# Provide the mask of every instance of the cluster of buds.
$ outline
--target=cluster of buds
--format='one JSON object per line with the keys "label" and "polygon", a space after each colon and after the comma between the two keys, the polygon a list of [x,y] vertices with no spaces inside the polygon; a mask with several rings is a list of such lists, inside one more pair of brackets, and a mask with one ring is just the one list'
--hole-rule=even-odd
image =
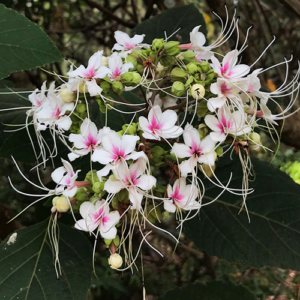
{"label": "cluster of buds", "polygon": [[[32,104],[27,113],[36,132],[40,147],[39,152],[35,149],[36,158],[45,166],[48,159],[58,155],[56,137],[69,149],[69,162],[62,160],[63,166],[52,172],[52,179],[57,185],[54,190],[49,190],[41,183],[39,187],[47,193],[35,202],[53,196],[52,214],[73,213],[76,229],[88,232],[96,237],[101,236],[111,253],[109,263],[112,268],[121,270],[131,268],[139,253],[132,254],[132,235],[138,231],[142,236],[142,243],[148,243],[146,229],[154,227],[165,232],[158,225],[162,216],[162,210],[175,214],[181,228],[185,221],[197,215],[203,206],[213,203],[217,198],[204,203],[205,181],[215,184],[220,190],[242,196],[244,200],[240,208],[246,207],[246,196],[254,191],[248,187],[248,178],[252,171],[250,152],[262,148],[267,149],[262,143],[258,131],[260,127],[274,130],[278,120],[287,117],[299,93],[299,68],[291,82],[285,81],[278,89],[269,93],[261,90],[259,74],[271,68],[252,70],[257,60],[250,66],[239,63],[239,58],[246,46],[246,40],[241,49],[235,49],[226,54],[221,61],[217,58],[215,49],[221,46],[237,28],[237,20],[234,16],[227,28],[222,28],[222,33],[212,45],[205,46],[206,40],[198,25],[190,34],[190,44],[184,44],[166,39],[154,39],[151,45],[143,43],[144,35],[136,35],[131,38],[124,32],[115,32],[116,42],[109,57],[103,56],[103,50],[92,55],[86,67],[82,65],[77,68],[72,64],[68,73],[68,81],[55,88],[54,82],[47,91],[46,84],[28,96]],[[230,188],[230,179],[224,186],[215,174],[216,162],[229,152],[238,155],[244,174],[240,189]],[[110,109],[119,113],[121,121],[125,116],[127,121],[114,130],[108,126],[101,128],[91,119],[92,111],[90,104],[94,100],[98,103],[99,109],[105,116],[106,125]],[[268,105],[278,97],[290,96],[290,104],[279,113],[273,115]],[[70,162],[89,155],[90,170],[86,175],[74,171]],[[41,132],[47,129],[51,131],[55,146],[52,150],[46,145]],[[132,103],[121,95],[135,89],[141,103]],[[119,105],[128,106],[126,111],[120,110]],[[285,59],[284,63],[288,71],[289,61]],[[78,180],[82,174],[83,181]],[[177,241],[176,237],[167,232]]]}

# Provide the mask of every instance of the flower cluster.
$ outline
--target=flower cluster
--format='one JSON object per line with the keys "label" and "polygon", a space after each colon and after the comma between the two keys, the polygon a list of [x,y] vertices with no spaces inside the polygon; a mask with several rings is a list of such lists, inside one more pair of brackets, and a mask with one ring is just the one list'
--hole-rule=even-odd
{"label": "flower cluster", "polygon": [[[262,90],[259,75],[269,69],[253,69],[254,65],[264,53],[250,66],[240,63],[241,54],[246,47],[246,40],[240,49],[234,49],[223,56],[215,50],[228,40],[237,27],[238,20],[234,17],[214,43],[206,47],[206,39],[198,25],[190,34],[190,44],[184,44],[166,39],[154,39],[151,44],[144,43],[145,35],[135,35],[132,39],[125,32],[115,31],[116,42],[109,57],[103,56],[103,51],[99,51],[91,56],[86,67],[71,65],[67,81],[56,87],[53,82],[47,90],[46,81],[40,90],[35,90],[28,97],[32,105],[27,112],[26,128],[30,125],[34,126],[39,148],[32,147],[39,165],[44,165],[58,155],[57,140],[67,147],[69,162],[62,159],[63,166],[54,170],[51,176],[56,186],[51,191],[42,184],[34,185],[45,192],[35,203],[48,197],[54,197],[51,213],[59,215],[70,211],[74,217],[75,228],[103,238],[112,255],[109,261],[112,268],[122,270],[132,267],[139,252],[132,254],[132,236],[137,230],[142,236],[142,242],[148,243],[145,232],[149,228],[165,231],[157,225],[160,221],[162,210],[175,215],[181,227],[185,221],[197,215],[202,207],[216,201],[204,202],[205,183],[209,181],[219,187],[221,192],[225,191],[244,197],[240,207],[247,211],[246,196],[254,191],[248,187],[248,178],[252,173],[250,152],[265,147],[260,141],[259,128],[276,132],[277,122],[297,111],[289,112],[298,96],[300,67],[290,82],[286,80],[276,91],[268,92]],[[215,174],[216,162],[228,152],[239,157],[244,174],[240,189],[230,188],[230,179],[225,186]],[[290,101],[286,108],[276,113],[271,112],[270,103],[276,103],[276,97],[290,97]],[[90,171],[86,174],[75,172],[70,162],[81,160],[90,165]],[[50,131],[53,143],[49,146],[41,133],[46,130]],[[95,110],[100,110],[101,124],[110,124],[100,128],[98,119],[93,117]],[[288,71],[289,61],[285,59],[284,63]],[[111,111],[115,119],[111,122]]]}

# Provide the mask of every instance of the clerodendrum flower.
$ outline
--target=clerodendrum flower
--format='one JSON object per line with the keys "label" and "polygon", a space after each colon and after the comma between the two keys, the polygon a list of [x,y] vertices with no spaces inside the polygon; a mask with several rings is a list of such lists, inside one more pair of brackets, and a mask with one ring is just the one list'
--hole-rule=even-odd
{"label": "clerodendrum flower", "polygon": [[178,118],[176,112],[172,110],[167,110],[163,112],[160,107],[157,105],[150,109],[148,116],[148,120],[143,116],[139,118],[139,122],[140,126],[143,131],[143,136],[147,139],[153,139],[160,140],[160,138],[176,138],[182,134],[183,130],[180,126],[176,126],[175,124]]}
{"label": "clerodendrum flower", "polygon": [[189,124],[187,124],[183,133],[184,144],[180,143],[176,143],[173,145],[172,152],[179,158],[189,158],[179,165],[181,176],[186,177],[190,173],[194,172],[194,168],[196,167],[198,163],[213,166],[215,162],[214,153],[215,143],[209,135],[201,141],[200,136],[198,131]]}
{"label": "clerodendrum flower", "polygon": [[113,171],[114,176],[109,178],[105,183],[104,188],[107,192],[115,194],[116,193],[123,189],[127,189],[129,193],[129,198],[131,205],[131,209],[140,209],[143,196],[149,190],[156,185],[156,179],[153,175],[144,174],[146,169],[146,161],[140,157],[135,163],[131,164],[128,169],[128,165],[124,163],[117,166]]}
{"label": "clerodendrum flower", "polygon": [[198,190],[196,186],[194,185],[186,185],[186,178],[181,178],[176,180],[173,186],[173,187],[169,184],[167,189],[168,197],[171,199],[164,200],[164,209],[169,212],[173,213],[177,210],[180,209],[188,211],[191,210],[200,209],[201,205],[200,203],[196,201]]}
{"label": "clerodendrum flower", "polygon": [[75,150],[68,154],[70,161],[72,161],[81,156],[83,156],[94,151],[96,149],[97,149],[102,141],[102,136],[110,132],[110,127],[105,127],[98,131],[96,125],[90,119],[86,118],[81,125],[80,130],[81,134],[70,134],[69,139],[74,145]]}
{"label": "clerodendrum flower", "polygon": [[212,115],[207,115],[205,118],[205,124],[213,131],[209,134],[213,141],[220,142],[224,141],[228,134],[234,137],[243,135],[248,133],[252,131],[251,125],[246,125],[245,122],[247,117],[245,113],[241,113],[240,111],[236,111],[232,112],[225,106],[224,106],[217,111],[217,117]]}
{"label": "clerodendrum flower", "polygon": [[145,36],[144,34],[140,35],[134,35],[133,39],[132,37],[131,39],[128,34],[121,31],[116,31],[115,34],[115,38],[117,42],[113,47],[112,50],[122,51],[127,53],[131,53],[133,49],[138,48],[139,46],[139,44],[141,44]]}
{"label": "clerodendrum flower", "polygon": [[109,210],[109,206],[105,200],[101,200],[96,202],[95,204],[88,201],[81,204],[80,209],[80,213],[83,219],[76,222],[75,227],[80,230],[91,232],[97,229],[99,230],[101,236],[106,239],[114,239],[117,233],[116,224],[120,221],[120,216],[118,211],[114,211],[110,212]]}
{"label": "clerodendrum flower", "polygon": [[96,148],[92,156],[92,161],[98,162],[106,166],[96,173],[101,181],[102,180],[102,176],[106,176],[109,172],[115,166],[121,162],[132,159],[135,160],[139,158],[147,159],[145,153],[141,151],[137,152],[134,150],[137,142],[140,138],[137,136],[128,135],[124,135],[121,137],[114,131],[110,130],[107,134],[103,135],[102,140],[101,146]]}

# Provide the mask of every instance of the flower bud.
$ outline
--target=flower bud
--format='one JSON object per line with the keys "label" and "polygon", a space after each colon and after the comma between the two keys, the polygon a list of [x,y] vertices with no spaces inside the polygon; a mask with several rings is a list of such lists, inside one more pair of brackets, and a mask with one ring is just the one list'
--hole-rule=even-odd
{"label": "flower bud", "polygon": [[223,154],[223,148],[220,146],[216,148],[215,151],[218,157],[221,157]]}
{"label": "flower bud", "polygon": [[121,137],[123,136],[124,132],[125,131],[121,130],[116,133]]}
{"label": "flower bud", "polygon": [[185,94],[185,88],[183,83],[179,81],[175,81],[172,86],[171,91],[172,94],[178,97],[179,97]]}
{"label": "flower bud", "polygon": [[123,84],[119,81],[115,81],[117,80],[113,81],[112,86],[112,90],[117,94],[121,94],[123,91]]}
{"label": "flower bud", "polygon": [[105,56],[102,56],[102,60],[101,64],[104,66],[108,67],[109,65],[108,61],[109,63],[109,58]]}
{"label": "flower bud", "polygon": [[201,140],[205,138],[209,133],[209,130],[207,126],[203,123],[198,126],[198,130],[200,137]]}
{"label": "flower bud", "polygon": [[208,177],[212,177],[213,175],[213,173],[215,169],[216,165],[211,166],[204,164],[198,166],[199,170],[203,173]]}
{"label": "flower bud", "polygon": [[160,60],[161,65],[165,67],[168,67],[175,64],[176,61],[175,61],[174,57],[166,55],[163,55]]}
{"label": "flower bud", "polygon": [[86,83],[84,82],[80,84],[78,88],[79,93],[88,93],[88,89]]}
{"label": "flower bud", "polygon": [[138,63],[136,67],[136,71],[140,74],[143,74],[144,70],[144,65],[142,63]]}
{"label": "flower bud", "polygon": [[174,81],[183,81],[185,80],[187,75],[186,72],[178,67],[175,67],[171,72],[171,80]]}
{"label": "flower bud", "polygon": [[164,163],[163,159],[160,155],[159,157],[154,157],[150,159],[151,165],[158,166],[156,167],[163,165]]}
{"label": "flower bud", "polygon": [[207,62],[201,62],[200,65],[200,69],[201,67],[202,72],[206,73],[210,70],[211,70],[210,64]]}
{"label": "flower bud", "polygon": [[252,132],[249,134],[250,142],[252,141],[257,144],[261,144],[261,138],[259,134],[255,132]]}
{"label": "flower bud", "polygon": [[117,234],[116,236],[113,240],[114,245],[117,247],[119,246],[120,242],[120,238]]}
{"label": "flower bud", "polygon": [[163,155],[165,152],[166,151],[162,148],[158,146],[154,146],[156,147],[153,147],[151,153],[153,157],[158,157],[163,156]]}
{"label": "flower bud", "polygon": [[[84,188],[78,188],[77,193],[76,191],[75,197],[78,201],[83,202],[83,201],[87,201],[89,198],[86,192],[85,192]],[[97,176],[96,173],[95,176]]]}
{"label": "flower bud", "polygon": [[110,90],[111,86],[111,85],[110,83],[106,81],[102,81],[100,84],[100,86],[102,89],[104,93],[106,93]]}
{"label": "flower bud", "polygon": [[111,268],[113,269],[117,269],[121,267],[123,263],[123,259],[122,258],[119,254],[115,253],[113,254],[111,254],[110,259],[109,257],[108,262]]}
{"label": "flower bud", "polygon": [[194,84],[191,89],[191,94],[194,99],[201,99],[205,94],[205,89],[203,85],[198,84]]}
{"label": "flower bud", "polygon": [[140,74],[136,72],[132,72],[133,77],[132,81],[133,85],[138,85],[141,81],[141,76]]}
{"label": "flower bud", "polygon": [[187,72],[192,75],[196,73],[197,71],[198,73],[198,66],[194,63],[189,63],[186,67]]}
{"label": "flower bud", "polygon": [[52,201],[53,206],[55,206],[57,211],[63,213],[68,211],[70,207],[69,201],[66,196],[61,196],[59,197],[55,197]]}
{"label": "flower bud", "polygon": [[86,104],[82,103],[78,103],[76,107],[76,111],[79,113],[84,113],[86,110]]}
{"label": "flower bud", "polygon": [[102,192],[104,188],[104,184],[106,183],[102,182],[95,182],[93,185],[93,191],[96,193],[100,193]]}
{"label": "flower bud", "polygon": [[185,51],[180,53],[182,53],[182,56],[185,63],[195,62],[196,61],[195,54],[193,51]]}
{"label": "flower bud", "polygon": [[133,76],[131,72],[128,72],[121,74],[121,80],[124,85],[129,86],[132,84]]}
{"label": "flower bud", "polygon": [[213,69],[209,70],[206,74],[206,81],[210,81],[209,82],[213,80],[215,77],[215,73]]}
{"label": "flower bud", "polygon": [[106,245],[108,249],[112,241],[111,239],[104,239],[105,245],[106,243]]}
{"label": "flower bud", "polygon": [[175,41],[170,41],[166,43],[164,47],[164,52],[169,56],[175,56],[181,52],[181,50],[179,46],[179,42]]}
{"label": "flower bud", "polygon": [[127,55],[126,60],[125,58],[126,63],[130,63],[130,61],[133,65],[133,68],[130,68],[130,72],[131,71],[135,70],[137,65],[137,61],[136,57],[135,57],[132,55]]}
{"label": "flower bud", "polygon": [[152,49],[153,51],[158,52],[163,49],[163,48],[165,44],[164,39],[154,39],[152,43]]}
{"label": "flower bud", "polygon": [[63,88],[60,93],[61,99],[62,99],[64,103],[69,103],[73,102],[76,98],[76,94],[74,92],[70,92],[67,88]]}

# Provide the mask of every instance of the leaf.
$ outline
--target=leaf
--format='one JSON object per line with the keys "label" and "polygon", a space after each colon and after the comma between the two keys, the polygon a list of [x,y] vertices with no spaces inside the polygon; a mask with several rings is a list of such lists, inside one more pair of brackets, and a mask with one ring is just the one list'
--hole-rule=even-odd
{"label": "leaf", "polygon": [[71,300],[81,300],[86,299],[88,290],[91,282],[92,268],[92,251],[90,243],[81,232],[63,224],[59,224],[60,233],[59,254],[63,275],[58,281],[53,264],[53,257],[50,247],[49,241],[47,237],[49,219],[30,227],[16,231],[16,241],[12,238],[4,240],[0,246],[0,287],[2,299],[19,300],[54,300],[58,299]]}
{"label": "leaf", "polygon": [[180,29],[176,34],[169,39],[170,40],[180,41],[180,43],[185,44],[190,43],[190,33],[194,27],[201,25],[200,31],[206,36],[207,34],[206,25],[203,16],[199,11],[193,4],[176,7],[168,10],[137,25],[132,31],[136,34],[146,34],[145,38],[143,42],[150,44],[152,44],[152,41],[157,38],[165,38],[164,31],[169,36],[179,29]]}
{"label": "leaf", "polygon": [[246,288],[242,286],[234,284],[230,282],[216,281],[212,281],[205,284],[196,283],[194,284],[188,284],[176,289],[169,291],[163,296],[157,299],[160,300],[180,300],[184,299],[203,300],[230,300],[234,299],[251,300],[256,300],[256,296]]}
{"label": "leaf", "polygon": [[1,52],[0,60],[1,64],[0,73],[0,79],[7,77],[10,73],[27,69],[30,69],[50,63],[61,61],[62,57],[59,51],[50,38],[40,29],[38,25],[28,20],[27,18],[11,9],[6,8],[3,4],[0,4],[0,54]]}
{"label": "leaf", "polygon": [[[255,267],[268,266],[300,270],[300,186],[295,183],[284,173],[266,163],[254,158],[253,162],[256,175],[256,180],[249,185],[256,190],[247,197],[247,206],[251,220],[249,224],[245,210],[239,214],[242,201],[241,197],[225,192],[216,202],[201,209],[200,216],[193,219],[185,224],[187,236],[200,248],[210,254],[229,261],[241,263]],[[231,171],[234,175],[230,184],[231,188],[241,188],[242,180],[242,173],[240,163],[236,159],[231,163],[216,171],[217,176],[226,185]],[[220,189],[207,183],[205,201],[211,201],[220,193]]]}

